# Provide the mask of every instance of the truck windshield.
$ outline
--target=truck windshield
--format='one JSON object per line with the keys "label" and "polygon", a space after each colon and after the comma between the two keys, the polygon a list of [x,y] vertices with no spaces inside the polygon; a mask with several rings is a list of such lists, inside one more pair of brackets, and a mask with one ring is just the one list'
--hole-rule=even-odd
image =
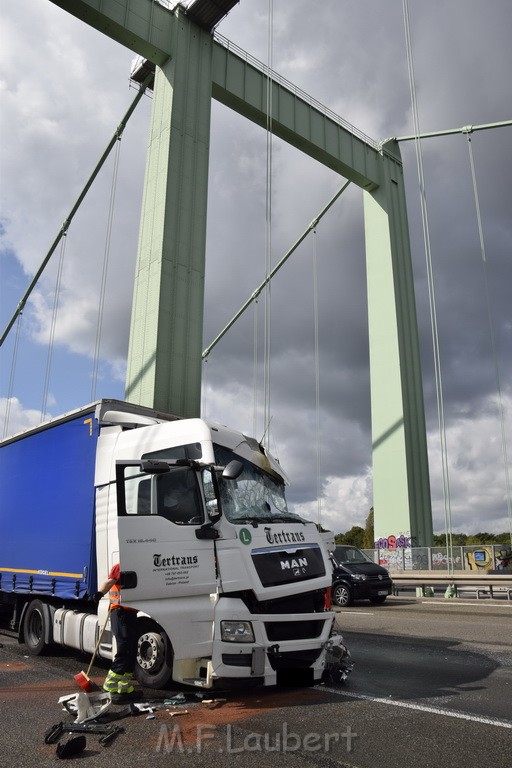
{"label": "truck windshield", "polygon": [[236,480],[219,478],[219,485],[223,515],[231,522],[236,524],[263,523],[304,522],[299,516],[289,512],[286,504],[284,483],[277,478],[265,472],[248,461],[228,450],[215,445],[216,460],[225,467],[233,458],[243,463],[243,471]]}

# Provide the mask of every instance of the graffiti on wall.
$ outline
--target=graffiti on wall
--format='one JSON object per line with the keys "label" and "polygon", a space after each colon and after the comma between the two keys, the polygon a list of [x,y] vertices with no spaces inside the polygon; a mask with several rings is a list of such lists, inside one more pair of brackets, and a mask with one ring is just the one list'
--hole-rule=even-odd
{"label": "graffiti on wall", "polygon": [[397,549],[410,548],[412,545],[412,538],[409,536],[401,533],[398,537],[393,535],[384,538],[380,538],[374,542],[374,549]]}
{"label": "graffiti on wall", "polygon": [[463,566],[459,547],[456,553],[448,554],[446,549],[433,550],[431,555],[432,563],[432,569],[444,570],[449,566],[461,570]]}
{"label": "graffiti on wall", "polygon": [[469,569],[472,570],[489,570],[493,568],[493,564],[492,547],[488,546],[481,546],[470,551],[466,551],[465,555]]}

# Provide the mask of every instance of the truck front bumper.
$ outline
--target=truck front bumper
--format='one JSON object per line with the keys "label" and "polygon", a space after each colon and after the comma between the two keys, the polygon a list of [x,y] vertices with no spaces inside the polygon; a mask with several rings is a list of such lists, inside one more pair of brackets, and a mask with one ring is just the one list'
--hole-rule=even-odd
{"label": "truck front bumper", "polygon": [[[342,644],[342,637],[333,633],[334,615],[331,611],[302,614],[251,614],[242,601],[235,598],[226,598],[219,601],[216,606],[212,663],[212,684],[221,679],[253,679],[264,685],[276,685],[278,674],[287,670],[308,671],[313,681],[319,681],[326,667],[326,655],[334,646]],[[221,639],[221,621],[251,622],[255,642],[227,642]]]}

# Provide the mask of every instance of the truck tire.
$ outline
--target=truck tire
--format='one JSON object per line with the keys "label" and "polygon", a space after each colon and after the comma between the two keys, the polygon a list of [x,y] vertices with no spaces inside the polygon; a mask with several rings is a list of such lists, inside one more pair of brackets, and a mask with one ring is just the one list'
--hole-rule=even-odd
{"label": "truck tire", "polygon": [[170,642],[164,631],[154,622],[147,619],[140,620],[140,625],[135,675],[138,681],[145,687],[157,689],[163,688],[172,678],[173,655]]}
{"label": "truck tire", "polygon": [[348,585],[344,582],[340,582],[333,587],[332,592],[332,600],[335,605],[342,607],[347,607],[353,604],[353,600],[352,591]]}
{"label": "truck tire", "polygon": [[23,634],[24,642],[27,647],[28,651],[31,655],[39,655],[43,653],[49,644],[45,641],[48,635],[50,630],[49,623],[49,613],[45,604],[41,601],[37,599],[31,601],[28,605],[25,611],[23,621]]}

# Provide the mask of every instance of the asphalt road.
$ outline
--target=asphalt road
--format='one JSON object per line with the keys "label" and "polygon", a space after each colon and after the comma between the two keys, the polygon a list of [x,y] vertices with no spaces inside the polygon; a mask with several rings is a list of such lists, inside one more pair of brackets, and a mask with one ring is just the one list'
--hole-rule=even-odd
{"label": "asphalt road", "polygon": [[[359,605],[338,611],[338,621],[356,666],[345,686],[215,693],[216,704],[201,702],[192,691],[182,690],[187,702],[173,710],[188,713],[173,717],[162,702],[179,689],[165,692],[146,691],[147,697],[161,704],[150,720],[147,713],[117,721],[125,730],[108,748],[100,745],[97,736],[87,735],[87,749],[73,760],[81,766],[147,766],[153,768],[162,766],[266,768],[278,754],[280,765],[301,768],[466,768],[476,765],[508,768],[512,759],[512,603],[502,600],[389,599],[384,606]],[[0,630],[0,768],[45,768],[56,764],[56,745],[43,742],[47,729],[56,722],[72,720],[57,703],[60,696],[79,691],[72,676],[87,666],[87,658],[58,649],[48,656],[28,657],[25,648]],[[92,670],[95,681],[102,682],[107,666],[102,662]]]}

